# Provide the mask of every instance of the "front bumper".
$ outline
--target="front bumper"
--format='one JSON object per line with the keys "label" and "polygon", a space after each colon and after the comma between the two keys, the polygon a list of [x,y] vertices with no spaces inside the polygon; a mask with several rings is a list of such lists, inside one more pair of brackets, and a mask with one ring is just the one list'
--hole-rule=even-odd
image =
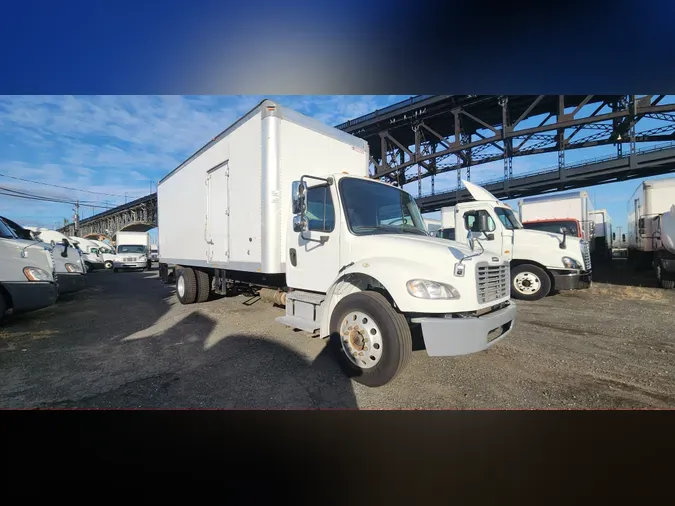
{"label": "front bumper", "polygon": [[592,271],[576,271],[571,273],[567,272],[552,272],[553,280],[553,289],[557,291],[568,290],[589,289],[592,282]]}
{"label": "front bumper", "polygon": [[78,291],[86,287],[86,275],[79,273],[67,273],[59,272],[58,277],[59,293],[70,293]]}
{"label": "front bumper", "polygon": [[13,309],[15,313],[31,311],[50,306],[56,302],[59,291],[57,285],[53,282],[18,282],[2,283],[9,293],[12,299]]}
{"label": "front bumper", "polygon": [[497,343],[509,334],[514,327],[516,315],[516,305],[511,301],[508,306],[488,314],[476,317],[455,318],[433,317],[412,318],[411,322],[420,324],[426,349],[429,356],[454,356],[465,355],[485,350]]}
{"label": "front bumper", "polygon": [[114,264],[114,268],[121,269],[143,269],[147,267],[147,261],[137,262],[119,262],[115,261]]}

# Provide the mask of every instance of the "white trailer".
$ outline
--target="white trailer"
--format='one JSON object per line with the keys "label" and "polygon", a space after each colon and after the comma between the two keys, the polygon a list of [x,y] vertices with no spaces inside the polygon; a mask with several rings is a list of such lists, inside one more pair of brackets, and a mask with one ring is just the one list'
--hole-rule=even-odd
{"label": "white trailer", "polygon": [[455,240],[455,210],[454,206],[450,206],[441,209],[441,228],[436,231],[436,237],[442,238],[450,240]]}
{"label": "white trailer", "polygon": [[654,240],[655,231],[658,224],[656,218],[671,208],[675,195],[675,177],[670,178],[647,180],[641,183],[631,197],[628,203],[627,250],[629,261],[633,262],[637,269],[650,268],[653,264],[655,247]]}
{"label": "white trailer", "polygon": [[131,269],[136,270],[141,270],[150,269],[149,249],[150,247],[150,235],[146,232],[131,232],[121,231],[116,234],[115,240],[116,244],[116,253],[113,263],[113,271],[116,273],[122,270],[127,270]]}
{"label": "white trailer", "polygon": [[436,232],[441,228],[441,221],[428,218],[424,218],[425,226],[427,231],[429,235],[435,236]]}
{"label": "white trailer", "polygon": [[594,237],[595,224],[590,216],[594,209],[587,191],[577,191],[554,195],[545,195],[525,198],[518,201],[520,222],[528,229],[545,231],[551,233],[557,233],[563,227],[567,229],[569,234],[580,238],[588,243],[592,254],[595,248]]}
{"label": "white trailer", "polygon": [[328,339],[342,368],[355,380],[369,386],[380,386],[392,380],[408,363],[412,350],[411,328],[420,328],[429,356],[461,355],[485,350],[503,338],[512,330],[516,310],[508,295],[508,264],[501,257],[428,236],[422,217],[413,197],[402,189],[368,178],[369,155],[367,142],[266,100],[202,148],[158,183],[158,228],[162,279],[168,279],[167,264],[175,264],[176,296],[182,304],[207,301],[212,293],[227,294],[244,286],[257,292],[261,297],[285,306],[285,315],[276,319],[281,323]]}
{"label": "white trailer", "polygon": [[596,254],[599,259],[604,259],[611,260],[613,256],[614,245],[616,241],[616,235],[613,229],[611,218],[606,209],[599,209],[590,212],[590,217],[594,224],[594,249]]}

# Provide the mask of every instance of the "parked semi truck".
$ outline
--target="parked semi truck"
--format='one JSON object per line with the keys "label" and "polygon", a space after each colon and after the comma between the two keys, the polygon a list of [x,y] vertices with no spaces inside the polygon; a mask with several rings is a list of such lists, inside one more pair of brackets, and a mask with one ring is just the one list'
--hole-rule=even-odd
{"label": "parked semi truck", "polygon": [[149,269],[151,265],[149,256],[150,244],[150,235],[146,232],[131,232],[121,231],[116,234],[116,252],[113,269],[116,274],[121,270],[138,269],[142,270]]}
{"label": "parked semi truck", "polygon": [[654,264],[655,242],[655,234],[659,221],[654,218],[670,210],[675,194],[675,177],[670,178],[646,180],[638,186],[628,203],[627,246],[627,252],[628,260],[634,264],[635,268],[639,270],[651,268]]}
{"label": "parked semi truck", "polygon": [[5,224],[13,232],[17,239],[24,241],[26,245],[38,243],[50,252],[54,264],[55,278],[58,288],[58,294],[73,293],[86,287],[86,271],[82,257],[79,252],[72,244],[67,241],[53,244],[44,242],[39,235],[32,231],[23,227],[7,217],[0,217]]}
{"label": "parked semi truck", "polygon": [[408,364],[412,350],[411,329],[418,328],[430,356],[461,355],[485,350],[507,336],[515,323],[516,308],[508,297],[508,264],[500,254],[485,253],[475,241],[466,246],[429,237],[414,197],[399,188],[368,178],[368,143],[266,99],[158,183],[158,225],[163,277],[168,275],[166,264],[175,264],[176,296],[182,304],[207,301],[211,293],[226,294],[243,286],[254,290],[263,298],[285,306],[285,314],[277,322],[328,339],[344,372],[362,384],[376,388],[389,382]]}
{"label": "parked semi truck", "polygon": [[591,212],[590,217],[594,224],[594,250],[595,254],[598,259],[609,260],[613,259],[613,252],[616,236],[612,226],[612,221],[606,209],[599,209]]}
{"label": "parked semi truck", "polygon": [[[486,251],[505,256],[510,262],[510,293],[513,298],[526,300],[539,300],[553,291],[590,288],[592,272],[590,252],[587,242],[573,235],[568,235],[567,230],[548,232],[524,228],[512,209],[483,188],[467,181],[462,182],[475,200],[461,203],[441,210],[443,227],[437,236],[453,240],[467,240],[471,236],[480,239]],[[484,233],[473,228],[480,219],[488,220],[488,228]]]}
{"label": "parked semi truck", "polygon": [[539,230],[551,233],[560,233],[560,228],[565,228],[568,235],[572,235],[585,241],[588,245],[591,253],[594,253],[595,246],[594,239],[595,224],[592,219],[593,206],[586,190],[555,195],[548,195],[525,198],[518,201],[520,221],[526,229]]}
{"label": "parked semi truck", "polygon": [[[657,283],[661,288],[671,289],[675,288],[675,204],[669,210],[653,219],[656,220],[654,238],[654,263],[656,274]],[[673,201],[675,201],[675,194],[673,194]]]}
{"label": "parked semi truck", "polygon": [[39,309],[52,305],[58,297],[58,289],[56,284],[54,264],[50,250],[42,243],[35,241],[28,242],[17,238],[13,231],[0,219],[0,323],[9,309],[15,314]]}
{"label": "parked semi truck", "polygon": [[99,250],[100,250],[100,246],[93,241],[78,237],[73,236],[69,237],[70,241],[78,247],[81,252],[84,259],[85,265],[88,272],[99,269],[107,269],[111,267],[111,265],[106,265],[106,260]]}

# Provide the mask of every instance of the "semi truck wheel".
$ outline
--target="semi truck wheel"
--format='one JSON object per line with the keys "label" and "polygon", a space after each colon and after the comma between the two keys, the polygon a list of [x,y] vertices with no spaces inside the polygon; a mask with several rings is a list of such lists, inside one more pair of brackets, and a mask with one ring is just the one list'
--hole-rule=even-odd
{"label": "semi truck wheel", "polygon": [[181,267],[176,274],[176,294],[179,301],[183,304],[191,304],[195,302],[197,295],[197,282],[194,269],[187,267]]}
{"label": "semi truck wheel", "polygon": [[345,373],[359,383],[371,387],[379,387],[391,382],[406,366],[412,355],[412,341],[410,329],[404,316],[395,311],[387,299],[379,293],[371,291],[365,291],[348,295],[337,304],[331,317],[330,328],[330,344],[338,362]]}
{"label": "semi truck wheel", "polygon": [[525,264],[517,266],[511,270],[511,295],[514,299],[533,301],[539,300],[547,296],[551,289],[551,282],[547,273],[542,269],[534,265]]}
{"label": "semi truck wheel", "polygon": [[196,302],[201,303],[207,301],[209,297],[211,290],[211,276],[206,272],[199,270],[195,270],[197,285],[197,295]]}
{"label": "semi truck wheel", "polygon": [[106,261],[104,264],[105,269],[108,270],[112,268],[113,266],[113,262],[111,261]]}
{"label": "semi truck wheel", "polygon": [[675,288],[675,281],[671,280],[664,280],[662,277],[662,269],[661,262],[657,260],[656,269],[656,275],[658,286],[665,289],[671,289]]}

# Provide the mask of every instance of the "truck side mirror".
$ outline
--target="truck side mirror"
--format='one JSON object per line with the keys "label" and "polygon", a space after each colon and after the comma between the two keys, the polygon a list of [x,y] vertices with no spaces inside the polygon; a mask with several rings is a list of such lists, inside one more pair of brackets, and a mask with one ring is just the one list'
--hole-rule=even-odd
{"label": "truck side mirror", "polygon": [[[294,215],[301,215],[305,213],[306,207],[306,202],[307,184],[303,181],[294,181],[292,184],[292,210]],[[295,228],[295,221],[294,226]]]}
{"label": "truck side mirror", "polygon": [[612,240],[615,241],[616,239],[616,233],[613,233],[612,236]]}
{"label": "truck side mirror", "polygon": [[639,218],[638,224],[638,228],[643,229],[645,228],[645,223],[644,218]]}
{"label": "truck side mirror", "polygon": [[479,231],[485,233],[489,231],[489,222],[487,213],[483,212],[479,212],[477,216],[477,220]]}
{"label": "truck side mirror", "polygon": [[306,231],[308,227],[308,224],[306,219],[300,214],[296,214],[293,219],[293,228],[294,232],[299,232],[301,233]]}
{"label": "truck side mirror", "polygon": [[622,234],[622,242],[625,242],[626,240],[626,238],[625,234]]}

